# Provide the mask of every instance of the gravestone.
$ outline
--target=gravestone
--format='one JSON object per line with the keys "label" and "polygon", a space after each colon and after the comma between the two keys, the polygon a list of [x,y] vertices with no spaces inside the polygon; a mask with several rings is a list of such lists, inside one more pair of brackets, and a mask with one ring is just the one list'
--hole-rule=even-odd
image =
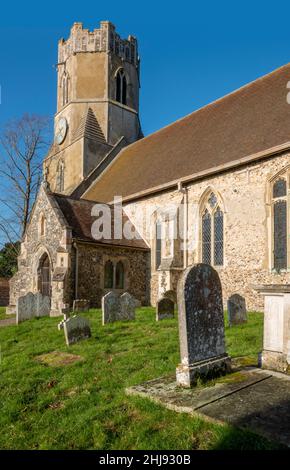
{"label": "gravestone", "polygon": [[51,301],[50,297],[46,296],[39,292],[38,292],[34,295],[35,305],[35,311],[36,317],[48,316],[50,313],[51,305]]}
{"label": "gravestone", "polygon": [[51,307],[50,301],[50,297],[42,295],[39,291],[35,294],[30,292],[24,296],[22,296],[17,299],[16,310],[16,325],[22,322],[30,319],[36,317],[49,316]]}
{"label": "gravestone", "polygon": [[177,304],[177,296],[176,292],[172,290],[169,290],[165,292],[161,295],[163,296],[161,297],[168,298],[175,304]]}
{"label": "gravestone", "polygon": [[234,294],[228,299],[227,306],[228,310],[228,314],[229,326],[245,323],[247,322],[247,314],[245,298],[241,296],[238,294]]}
{"label": "gravestone", "polygon": [[61,322],[63,326],[58,328],[60,329],[64,328],[64,332],[66,343],[68,346],[77,342],[81,340],[91,338],[91,331],[89,321],[86,319],[75,315]]}
{"label": "gravestone", "polygon": [[118,296],[115,292],[110,291],[109,293],[102,297],[102,323],[103,325],[107,323],[114,322],[118,320],[120,316],[120,300]]}
{"label": "gravestone", "polygon": [[17,324],[35,317],[36,315],[36,309],[35,298],[33,293],[30,292],[25,295],[20,297],[17,299],[16,308],[16,324]]}
{"label": "gravestone", "polygon": [[174,317],[174,302],[169,298],[162,298],[157,301],[156,308],[156,321]]}
{"label": "gravestone", "polygon": [[78,299],[73,301],[73,311],[76,312],[81,312],[88,311],[90,307],[90,301],[85,299]]}
{"label": "gravestone", "polygon": [[126,292],[120,296],[120,315],[119,320],[135,320],[135,310],[137,303],[136,299],[127,292]]}
{"label": "gravestone", "polygon": [[195,384],[198,377],[209,378],[224,374],[230,371],[231,361],[225,350],[224,323],[222,293],[221,284],[218,274],[211,266],[204,264],[197,264],[185,270],[182,275],[179,281],[177,294],[179,317],[179,332],[181,361],[176,370],[176,375],[177,385],[184,387],[189,387]]}

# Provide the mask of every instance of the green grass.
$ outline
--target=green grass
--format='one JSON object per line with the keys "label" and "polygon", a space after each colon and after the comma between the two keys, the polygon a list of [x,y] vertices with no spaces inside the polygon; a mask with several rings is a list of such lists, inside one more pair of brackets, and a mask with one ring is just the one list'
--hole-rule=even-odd
{"label": "green grass", "polygon": [[[16,326],[0,328],[1,364],[0,399],[1,403],[0,424],[0,449],[7,449],[176,449],[265,449],[278,447],[253,434],[241,431],[226,425],[213,424],[188,415],[175,413],[153,403],[147,399],[125,396],[125,387],[174,372],[179,359],[177,319],[156,322],[154,308],[139,308],[135,322],[129,322],[101,325],[101,311],[93,310],[84,315],[92,321],[92,338],[67,348],[64,341],[63,332],[57,330],[58,318],[46,318],[31,320]],[[233,356],[250,356],[254,361],[261,348],[262,314],[254,313],[249,315],[249,324],[226,329],[229,354]],[[56,350],[79,355],[84,359],[66,366],[44,365],[36,357]]]}
{"label": "green grass", "polygon": [[5,312],[6,312],[6,308],[4,307],[0,307],[0,320],[2,320],[8,318],[10,317],[8,316],[7,316]]}

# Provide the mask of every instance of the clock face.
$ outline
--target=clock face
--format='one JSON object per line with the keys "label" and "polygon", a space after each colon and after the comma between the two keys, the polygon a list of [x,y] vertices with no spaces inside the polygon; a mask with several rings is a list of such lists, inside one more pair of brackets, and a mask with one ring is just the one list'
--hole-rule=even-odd
{"label": "clock face", "polygon": [[68,125],[67,120],[63,117],[62,117],[57,121],[55,129],[55,141],[57,144],[61,144],[65,139],[67,133]]}

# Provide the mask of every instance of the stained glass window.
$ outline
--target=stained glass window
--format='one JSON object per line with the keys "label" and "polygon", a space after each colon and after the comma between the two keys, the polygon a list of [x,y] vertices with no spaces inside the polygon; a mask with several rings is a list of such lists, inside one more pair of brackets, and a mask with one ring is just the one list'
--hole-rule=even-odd
{"label": "stained glass window", "polygon": [[273,186],[273,198],[277,198],[286,196],[286,180],[284,179],[280,179],[276,181]]}
{"label": "stained glass window", "polygon": [[223,265],[223,213],[220,209],[219,206],[214,214],[214,265],[218,266]]}
{"label": "stained glass window", "polygon": [[203,263],[210,264],[211,264],[211,216],[207,210],[206,210],[202,217],[202,259]]}
{"label": "stained glass window", "polygon": [[213,193],[211,193],[209,198],[208,201],[209,204],[211,208],[214,208],[217,203],[217,198],[215,194]]}
{"label": "stained glass window", "polygon": [[274,267],[277,271],[287,268],[287,203],[283,200],[279,200],[274,205]]}

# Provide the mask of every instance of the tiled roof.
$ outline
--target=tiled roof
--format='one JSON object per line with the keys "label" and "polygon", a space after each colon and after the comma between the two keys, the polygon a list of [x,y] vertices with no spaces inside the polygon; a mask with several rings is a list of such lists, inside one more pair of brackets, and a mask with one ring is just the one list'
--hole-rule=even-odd
{"label": "tiled roof", "polygon": [[73,136],[73,140],[76,140],[82,137],[85,137],[102,142],[102,143],[106,143],[105,137],[97,119],[92,109],[88,107],[80,122],[80,123]]}
{"label": "tiled roof", "polygon": [[166,127],[130,145],[122,150],[110,166],[91,186],[84,195],[87,199],[103,201],[112,201],[115,194],[125,197],[143,192],[179,179],[202,172],[206,174],[216,167],[223,166],[241,159],[290,141],[290,107],[286,99],[288,91],[286,87],[290,77],[290,63],[204,107]]}
{"label": "tiled roof", "polygon": [[[75,199],[71,197],[54,193],[50,195],[56,202],[68,225],[72,230],[72,235],[74,239],[85,241],[119,246],[123,246],[140,249],[149,249],[143,239],[138,239],[128,240],[124,238],[120,239],[113,239],[114,229],[113,231],[114,223],[114,214],[113,207],[110,205],[111,215],[111,228],[112,238],[108,239],[95,240],[92,235],[91,231],[92,225],[97,218],[91,215],[92,209],[96,202],[94,202],[82,199]],[[122,218],[123,228],[125,223],[131,223],[124,212],[122,214]]]}

